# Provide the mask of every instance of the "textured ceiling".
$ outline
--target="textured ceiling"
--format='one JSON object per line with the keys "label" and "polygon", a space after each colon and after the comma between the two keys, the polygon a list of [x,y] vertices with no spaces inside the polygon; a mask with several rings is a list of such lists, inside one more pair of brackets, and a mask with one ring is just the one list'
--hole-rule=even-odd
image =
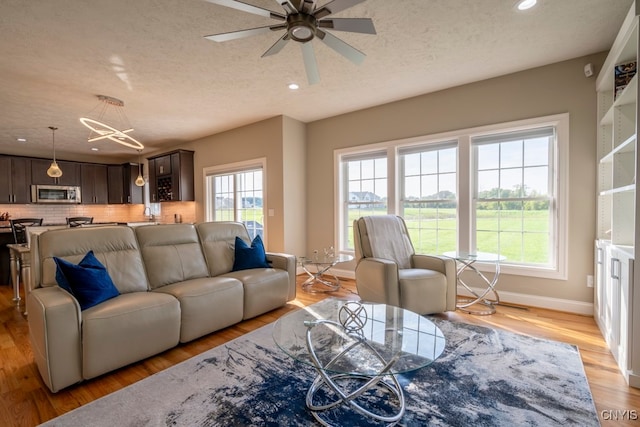
{"label": "textured ceiling", "polygon": [[[332,33],[368,55],[363,64],[356,66],[317,40],[313,41],[321,79],[319,84],[308,86],[300,47],[291,41],[279,54],[261,59],[261,55],[281,36],[277,33],[218,43],[205,39],[205,35],[272,24],[276,21],[199,0],[0,0],[0,153],[50,156],[51,133],[47,126],[57,126],[56,145],[59,157],[71,159],[93,154],[89,149],[96,144],[105,158],[132,158],[136,152],[112,142],[87,143],[88,130],[80,124],[78,118],[96,110],[98,93],[124,100],[124,112],[135,131],[131,134],[147,147],[144,152],[150,152],[281,114],[306,122],[601,51],[608,50],[633,0],[540,0],[535,9],[521,13],[514,8],[515,0],[368,0],[334,16],[372,18],[378,35],[337,32]],[[278,3],[272,0],[245,0],[251,4],[283,13]],[[286,88],[291,81],[300,84],[298,92]],[[18,143],[16,138],[27,138],[27,143]]]}

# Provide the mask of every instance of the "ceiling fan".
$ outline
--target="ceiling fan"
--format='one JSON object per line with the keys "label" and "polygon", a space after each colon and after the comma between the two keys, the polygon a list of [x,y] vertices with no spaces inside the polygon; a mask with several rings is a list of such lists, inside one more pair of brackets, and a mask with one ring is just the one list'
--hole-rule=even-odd
{"label": "ceiling fan", "polygon": [[282,21],[282,23],[249,29],[204,36],[210,40],[221,42],[285,29],[284,33],[261,57],[273,55],[281,51],[290,39],[300,44],[309,84],[319,83],[320,78],[314,51],[311,42],[314,38],[318,38],[329,47],[359,66],[364,60],[365,54],[328,32],[327,29],[368,34],[377,34],[371,18],[328,18],[329,16],[363,2],[367,0],[334,0],[320,7],[316,6],[316,0],[274,0],[285,10],[286,14],[277,13],[267,9],[234,0],[205,0],[212,3],[250,13]]}

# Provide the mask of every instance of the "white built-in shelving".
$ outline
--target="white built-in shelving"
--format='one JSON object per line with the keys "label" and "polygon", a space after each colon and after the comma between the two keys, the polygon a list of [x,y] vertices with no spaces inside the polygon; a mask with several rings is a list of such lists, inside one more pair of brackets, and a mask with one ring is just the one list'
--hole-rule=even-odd
{"label": "white built-in shelving", "polygon": [[634,387],[640,387],[640,267],[634,272],[634,261],[640,249],[640,226],[636,208],[640,205],[640,192],[636,191],[636,178],[640,160],[637,140],[639,116],[638,111],[639,89],[637,73],[624,89],[615,96],[614,69],[616,65],[638,60],[639,26],[638,10],[634,2],[603,65],[596,82],[598,105],[598,129],[597,150],[598,162],[597,217],[595,266],[594,317],[627,382]]}

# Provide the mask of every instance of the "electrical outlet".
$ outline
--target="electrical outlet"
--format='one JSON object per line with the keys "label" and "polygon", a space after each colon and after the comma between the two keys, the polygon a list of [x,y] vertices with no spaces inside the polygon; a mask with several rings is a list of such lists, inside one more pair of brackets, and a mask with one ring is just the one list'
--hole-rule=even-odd
{"label": "electrical outlet", "polygon": [[594,277],[591,275],[587,275],[587,287],[592,288],[593,288],[594,284]]}

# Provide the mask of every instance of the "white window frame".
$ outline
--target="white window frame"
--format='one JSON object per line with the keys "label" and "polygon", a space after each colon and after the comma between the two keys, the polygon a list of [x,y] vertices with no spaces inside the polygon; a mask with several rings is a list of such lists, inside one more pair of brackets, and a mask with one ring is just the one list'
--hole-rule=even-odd
{"label": "white window frame", "polygon": [[[501,272],[505,274],[521,275],[545,278],[567,280],[567,248],[568,236],[567,215],[569,202],[567,193],[569,173],[569,113],[529,119],[502,124],[489,125],[472,129],[468,134],[470,140],[477,137],[501,133],[515,132],[533,128],[549,126],[556,127],[556,138],[551,168],[549,172],[557,175],[551,182],[552,203],[556,204],[550,212],[554,215],[552,235],[556,238],[552,238],[553,250],[553,265],[549,267],[515,264],[511,264],[508,259],[501,263]],[[471,176],[468,180],[472,186],[468,194],[469,211],[472,216],[469,221],[469,247],[473,247],[475,232],[473,228],[475,212],[472,207],[474,203],[474,187],[478,185],[473,180],[475,173],[471,158],[469,169]],[[474,151],[470,145],[469,152]]]}
{"label": "white window frame", "polygon": [[[413,145],[436,144],[453,140],[458,140],[458,182],[457,187],[458,201],[458,250],[468,250],[472,247],[475,234],[473,212],[473,189],[475,185],[472,178],[475,174],[473,167],[471,137],[521,130],[534,127],[552,126],[556,128],[556,141],[553,170],[558,175],[552,180],[554,187],[555,214],[554,223],[555,265],[551,267],[543,267],[509,264],[508,260],[501,264],[501,273],[563,280],[567,280],[568,218],[569,140],[569,113],[560,114],[471,128],[442,133],[335,150],[334,157],[335,222],[337,226],[334,238],[336,248],[341,252],[353,253],[353,249],[345,248],[342,238],[346,225],[344,219],[344,172],[342,168],[342,157],[386,150],[388,166],[387,172],[388,198],[387,207],[389,215],[400,212],[400,191],[401,179],[396,175],[399,168],[399,149]],[[479,266],[480,270],[486,267],[491,270],[493,265]]]}
{"label": "white window frame", "polygon": [[232,174],[246,172],[258,169],[262,169],[263,196],[262,211],[262,215],[265,219],[263,222],[263,233],[265,245],[267,241],[268,228],[266,222],[266,207],[268,206],[267,199],[267,159],[265,157],[221,165],[207,167],[203,168],[203,187],[205,190],[204,205],[205,203],[205,221],[214,221],[215,211],[213,202],[210,197],[214,190],[211,186],[208,177],[213,175]]}

